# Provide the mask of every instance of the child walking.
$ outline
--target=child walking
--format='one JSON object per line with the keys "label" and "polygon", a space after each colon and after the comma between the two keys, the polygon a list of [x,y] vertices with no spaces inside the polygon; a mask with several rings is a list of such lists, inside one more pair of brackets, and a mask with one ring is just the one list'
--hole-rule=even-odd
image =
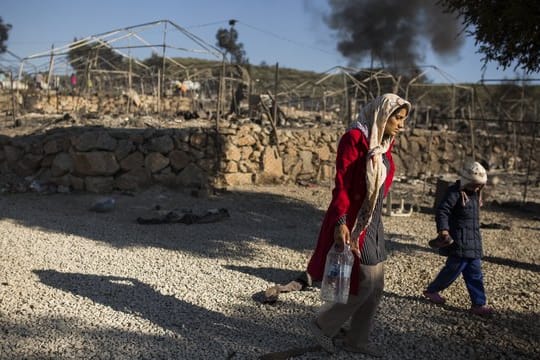
{"label": "child walking", "polygon": [[486,298],[481,267],[482,247],[479,219],[479,209],[482,204],[481,193],[487,181],[486,169],[479,162],[473,162],[466,165],[462,171],[460,179],[450,186],[436,211],[436,223],[439,241],[429,244],[439,248],[439,254],[447,257],[446,263],[434,280],[429,285],[423,294],[431,303],[443,304],[446,300],[438,293],[449,287],[462,273],[471,301],[470,313],[481,315],[488,315],[495,311],[486,305]]}

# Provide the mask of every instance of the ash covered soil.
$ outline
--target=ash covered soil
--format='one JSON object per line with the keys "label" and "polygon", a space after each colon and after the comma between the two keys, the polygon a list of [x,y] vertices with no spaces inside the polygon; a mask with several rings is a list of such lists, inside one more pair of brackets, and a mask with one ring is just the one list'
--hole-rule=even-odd
{"label": "ash covered soil", "polygon": [[[305,267],[318,235],[319,227],[330,198],[330,186],[284,186],[231,188],[203,197],[193,197],[190,193],[155,187],[133,195],[111,194],[116,201],[113,211],[103,213],[92,212],[88,209],[103,196],[88,194],[1,194],[0,206],[0,359],[255,359],[265,354],[314,345],[308,326],[320,305],[318,289],[282,294],[274,305],[261,303],[262,291],[276,283],[287,283]],[[393,193],[395,208],[404,198],[406,210],[411,202],[416,205],[411,217],[384,216],[389,256],[385,266],[385,293],[376,318],[373,340],[380,344],[387,359],[531,359],[540,357],[538,337],[540,330],[540,199],[538,187],[528,188],[529,202],[525,205],[519,204],[523,187],[508,180],[488,190],[481,218],[485,252],[483,266],[488,302],[498,312],[490,317],[479,317],[468,314],[469,300],[462,278],[442,294],[447,298],[447,305],[435,306],[422,299],[421,292],[445,261],[426,245],[436,232],[432,212],[434,185],[395,183]],[[173,209],[200,214],[219,208],[227,209],[229,217],[213,223],[140,225],[136,221],[137,217],[161,214]],[[299,359],[352,359],[364,357],[341,351],[332,356],[319,352],[304,353]]]}

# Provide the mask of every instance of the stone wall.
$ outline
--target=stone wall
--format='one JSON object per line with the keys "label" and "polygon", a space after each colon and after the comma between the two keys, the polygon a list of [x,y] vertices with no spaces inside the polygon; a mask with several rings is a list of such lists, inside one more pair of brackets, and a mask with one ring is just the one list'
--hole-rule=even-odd
{"label": "stone wall", "polygon": [[[173,187],[189,187],[204,188],[208,186],[300,182],[332,182],[338,140],[344,129],[340,127],[301,129],[274,129],[247,121],[221,121],[218,135],[212,126],[180,129],[110,129],[99,127],[58,128],[38,136],[0,137],[0,174],[15,175],[30,183],[49,184],[61,191],[81,190],[100,193],[110,192],[114,190],[134,191],[157,183]],[[399,136],[393,153],[397,168],[397,175],[415,178],[456,173],[465,159],[471,154],[469,137],[461,133],[420,131]],[[538,150],[530,153],[532,139],[521,138],[514,141],[509,137],[491,136],[476,134],[475,147],[477,159],[489,164],[490,168],[506,171],[525,170],[530,156],[533,175],[538,173]]]}
{"label": "stone wall", "polygon": [[416,129],[411,133],[399,136],[396,141],[394,152],[394,158],[397,169],[397,174],[409,177],[438,176],[446,174],[455,174],[460,170],[465,160],[470,159],[473,153],[472,149],[474,144],[474,151],[475,159],[483,164],[492,172],[526,172],[530,160],[530,167],[532,174],[539,175],[539,151],[535,146],[531,154],[533,139],[530,135],[514,138],[511,134],[505,135],[488,134],[484,131],[475,133],[473,141],[469,132],[441,131],[435,131]]}
{"label": "stone wall", "polygon": [[333,175],[333,170],[338,139],[344,130],[341,128],[283,129],[277,129],[277,136],[271,127],[264,127],[248,121],[221,123],[220,131],[223,147],[223,157],[220,168],[222,180],[228,185],[241,184],[282,183],[286,182],[309,181],[321,182],[330,180]]}
{"label": "stone wall", "polygon": [[[223,141],[226,145],[221,166],[221,171],[226,184],[264,183],[272,182],[276,183],[305,181],[322,182],[333,181],[335,160],[339,138],[344,131],[344,127],[336,127],[305,129],[277,129],[277,136],[280,146],[275,145],[275,136],[270,127],[263,128],[256,124],[248,122],[242,124],[229,124],[228,129],[219,131],[226,137]],[[419,178],[458,173],[464,161],[472,156],[470,134],[444,131],[417,130],[397,136],[393,153],[397,176]],[[477,133],[474,140],[475,146],[475,158],[493,171],[525,171],[530,157],[533,174],[538,173],[538,151],[535,147],[531,157],[532,138],[520,138],[515,141],[509,136],[489,135],[485,133]]]}
{"label": "stone wall", "polygon": [[33,185],[54,186],[60,191],[82,190],[99,193],[106,193],[114,190],[133,191],[144,188],[156,183],[174,187],[205,187],[215,178],[217,166],[217,158],[215,142],[215,132],[195,128],[167,130],[107,129],[99,128],[63,128],[55,129],[43,135],[11,138],[5,136],[0,138],[0,172],[5,175],[13,174],[28,181]]}
{"label": "stone wall", "polygon": [[[76,113],[123,114],[132,112],[147,113],[157,112],[172,113],[188,111],[193,111],[193,101],[190,97],[172,96],[162,97],[159,102],[155,96],[137,94],[135,91],[129,91],[114,95],[95,94],[82,96],[76,95],[58,95],[53,93],[49,94],[45,91],[41,92],[26,92],[23,96],[19,95],[18,105],[27,112],[35,112],[49,114]],[[10,110],[12,106],[10,98],[3,106],[0,106],[0,111],[4,112]]]}

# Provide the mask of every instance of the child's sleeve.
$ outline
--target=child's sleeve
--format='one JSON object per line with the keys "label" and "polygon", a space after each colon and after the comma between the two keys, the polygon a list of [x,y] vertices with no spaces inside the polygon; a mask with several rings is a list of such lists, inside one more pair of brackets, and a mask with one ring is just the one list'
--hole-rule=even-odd
{"label": "child's sleeve", "polygon": [[444,198],[441,202],[436,211],[436,220],[437,232],[444,230],[450,230],[449,224],[449,220],[452,212],[459,199],[460,195],[459,191],[455,191],[449,190],[446,194]]}

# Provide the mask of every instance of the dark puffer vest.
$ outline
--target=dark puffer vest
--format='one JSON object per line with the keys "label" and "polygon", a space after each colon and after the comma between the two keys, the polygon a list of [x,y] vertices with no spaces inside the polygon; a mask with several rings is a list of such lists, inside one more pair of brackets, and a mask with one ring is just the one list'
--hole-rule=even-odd
{"label": "dark puffer vest", "polygon": [[482,241],[480,232],[479,215],[479,193],[475,192],[467,192],[468,200],[464,205],[460,189],[460,181],[455,181],[457,182],[449,187],[445,197],[441,202],[436,212],[436,219],[437,231],[448,230],[454,241],[452,245],[439,249],[439,254],[443,256],[455,256],[465,258],[482,258]]}

